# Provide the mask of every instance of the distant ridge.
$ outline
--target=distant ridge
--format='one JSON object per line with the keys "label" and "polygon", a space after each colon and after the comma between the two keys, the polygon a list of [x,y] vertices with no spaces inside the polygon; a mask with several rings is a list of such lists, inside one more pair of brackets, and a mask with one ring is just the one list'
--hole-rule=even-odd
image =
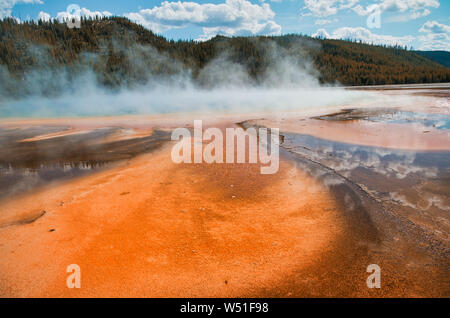
{"label": "distant ridge", "polygon": [[0,20],[0,94],[14,94],[18,82],[7,84],[6,79],[12,76],[20,82],[33,70],[52,72],[64,68],[71,77],[88,69],[94,71],[99,83],[107,87],[130,86],[148,82],[149,74],[164,76],[177,74],[182,70],[188,70],[193,80],[203,85],[208,85],[210,80],[199,75],[209,62],[225,54],[229,61],[242,65],[251,79],[257,83],[263,80],[267,70],[273,61],[288,59],[295,62],[309,61],[313,66],[313,71],[321,83],[338,83],[351,86],[450,82],[450,68],[442,66],[448,64],[448,52],[423,52],[411,51],[399,46],[391,47],[340,40],[319,39],[295,34],[279,36],[239,37],[231,38],[217,36],[205,42],[187,41],[170,41],[123,17],[111,17],[99,19],[83,19],[80,29],[69,29],[65,23],[54,21],[25,22],[20,24],[12,19]]}
{"label": "distant ridge", "polygon": [[450,52],[446,51],[415,51],[416,54],[423,56],[440,64],[450,68]]}

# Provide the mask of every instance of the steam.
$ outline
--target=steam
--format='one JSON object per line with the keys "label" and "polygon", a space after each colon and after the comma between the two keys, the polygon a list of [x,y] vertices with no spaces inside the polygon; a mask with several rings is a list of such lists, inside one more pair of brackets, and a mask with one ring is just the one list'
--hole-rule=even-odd
{"label": "steam", "polygon": [[[153,114],[187,112],[239,112],[282,111],[297,110],[310,107],[351,104],[368,98],[368,94],[363,92],[353,92],[334,86],[320,85],[316,71],[305,50],[306,46],[317,45],[310,42],[300,41],[287,48],[277,46],[272,40],[263,44],[269,57],[264,74],[255,79],[244,66],[233,59],[225,47],[218,56],[207,64],[195,75],[190,68],[149,46],[135,45],[123,46],[113,41],[102,46],[102,50],[98,54],[88,53],[82,54],[79,61],[72,66],[56,67],[52,65],[46,49],[37,46],[29,47],[27,54],[42,66],[25,72],[23,78],[15,78],[4,67],[0,67],[0,117],[54,117],[77,116],[99,116],[133,114]],[[106,78],[96,70],[111,49],[124,59],[117,63],[127,63],[128,74],[118,71]],[[106,81],[114,85],[105,85]]]}

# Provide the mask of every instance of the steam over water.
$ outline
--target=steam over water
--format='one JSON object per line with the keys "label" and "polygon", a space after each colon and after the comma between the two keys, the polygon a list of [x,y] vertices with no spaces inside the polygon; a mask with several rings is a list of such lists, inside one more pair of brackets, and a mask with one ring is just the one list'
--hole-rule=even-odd
{"label": "steam over water", "polygon": [[[84,56],[77,65],[65,66],[56,66],[47,62],[52,59],[43,48],[32,48],[33,57],[39,60],[39,67],[27,71],[19,77],[11,75],[6,69],[0,66],[0,117],[34,117],[101,116],[135,114],[152,114],[198,112],[270,112],[291,111],[330,106],[354,106],[358,107],[367,105],[384,106],[411,104],[411,100],[404,97],[384,96],[370,92],[345,90],[337,82],[333,85],[322,85],[319,80],[320,74],[314,67],[305,49],[313,44],[299,40],[287,49],[273,44],[265,44],[268,55],[267,68],[259,78],[251,77],[245,66],[231,60],[226,50],[207,64],[194,75],[190,67],[181,64],[151,47],[118,48],[125,57],[132,75],[106,74],[119,84],[113,87],[103,85],[101,78],[104,74],[99,74],[92,65],[92,61],[98,61],[103,52]],[[145,58],[152,61],[152,68],[167,68],[171,71],[164,75],[156,74],[144,62]],[[139,75],[140,81],[133,81],[132,77]]]}
{"label": "steam over water", "polygon": [[370,99],[370,94],[363,92],[353,92],[335,88],[292,88],[288,89],[278,88],[236,88],[232,89],[222,88],[209,90],[203,89],[172,87],[163,87],[155,89],[148,89],[124,90],[116,93],[103,91],[96,91],[91,88],[83,89],[76,93],[66,94],[53,98],[48,98],[40,96],[5,102],[0,106],[0,117],[54,117],[77,116],[97,116],[135,114],[151,114],[197,112],[248,112],[301,110],[306,108],[339,105],[349,105],[359,103],[367,103]]}
{"label": "steam over water", "polygon": [[106,116],[136,114],[195,113],[208,113],[212,112],[235,113],[296,111],[333,106],[347,106],[356,107],[369,106],[400,107],[422,102],[435,103],[433,99],[417,96],[386,96],[380,93],[350,90],[339,87],[323,87],[316,85],[309,87],[302,86],[292,87],[262,87],[254,86],[232,87],[200,88],[193,85],[182,85],[174,83],[170,85],[144,86],[132,89],[123,89],[116,91],[105,90],[92,83],[53,97],[46,97],[41,95],[27,96],[18,99],[0,100],[0,117],[65,117]]}

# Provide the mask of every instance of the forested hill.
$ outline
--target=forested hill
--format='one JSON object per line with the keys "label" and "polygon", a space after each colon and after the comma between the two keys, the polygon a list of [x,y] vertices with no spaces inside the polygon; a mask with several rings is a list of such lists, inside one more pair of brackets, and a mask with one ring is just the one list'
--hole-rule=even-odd
{"label": "forested hill", "polygon": [[450,52],[446,51],[415,51],[415,53],[416,53],[427,58],[447,67],[450,67]]}
{"label": "forested hill", "polygon": [[272,37],[244,37],[228,38],[218,36],[206,42],[184,41],[170,41],[122,17],[83,20],[80,29],[69,29],[66,24],[54,21],[17,23],[13,18],[0,21],[0,77],[3,76],[3,92],[14,90],[13,84],[4,82],[5,76],[20,81],[30,73],[43,70],[53,72],[59,69],[65,69],[67,74],[73,76],[87,69],[93,70],[99,83],[106,86],[133,85],[146,82],[149,78],[149,74],[163,76],[177,74],[182,70],[202,85],[209,79],[199,77],[203,68],[207,67],[209,62],[221,57],[243,66],[250,78],[257,83],[263,79],[274,60],[289,59],[303,63],[308,60],[313,66],[321,83],[340,83],[344,85],[361,85],[450,82],[450,69],[412,51],[399,47],[376,46],[349,41],[317,39],[299,35],[288,35]]}

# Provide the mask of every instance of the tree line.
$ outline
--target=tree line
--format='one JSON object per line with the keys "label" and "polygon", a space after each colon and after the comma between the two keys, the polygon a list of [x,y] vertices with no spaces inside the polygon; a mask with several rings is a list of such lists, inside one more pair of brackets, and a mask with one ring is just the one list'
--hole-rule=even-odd
{"label": "tree line", "polygon": [[229,37],[217,36],[207,41],[178,41],[168,40],[123,17],[82,18],[81,28],[68,28],[66,24],[56,20],[20,23],[10,18],[0,20],[0,71],[19,81],[31,70],[44,70],[51,71],[65,68],[71,76],[82,72],[87,69],[93,70],[100,84],[109,87],[116,87],[126,85],[134,85],[148,81],[149,75],[169,76],[187,71],[194,80],[202,84],[201,71],[210,62],[226,53],[226,59],[242,66],[255,83],[262,82],[273,61],[288,58],[296,63],[311,63],[320,83],[339,83],[345,85],[370,85],[450,82],[450,68],[446,67],[403,47],[397,46],[392,47],[366,44],[355,41],[336,40],[313,38],[303,35],[294,34],[279,36]]}

